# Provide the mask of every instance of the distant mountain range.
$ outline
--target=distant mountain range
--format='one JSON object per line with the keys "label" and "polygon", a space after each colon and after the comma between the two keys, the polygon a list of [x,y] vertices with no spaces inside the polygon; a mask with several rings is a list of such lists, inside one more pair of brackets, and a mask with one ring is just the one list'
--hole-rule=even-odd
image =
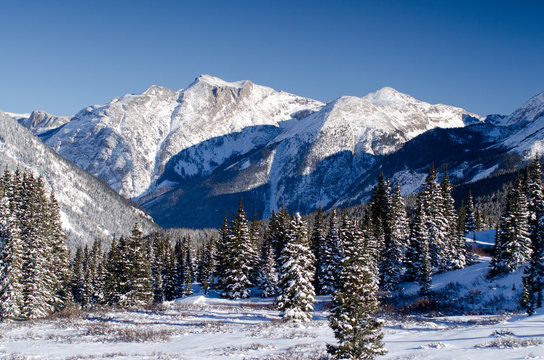
{"label": "distant mountain range", "polygon": [[120,194],[141,204],[160,225],[167,227],[200,227],[219,226],[226,212],[232,212],[242,196],[248,210],[266,218],[283,204],[291,211],[311,212],[321,204],[324,208],[351,205],[365,201],[381,171],[400,184],[405,194],[416,191],[432,161],[443,171],[447,167],[453,180],[459,183],[476,180],[506,169],[511,163],[541,152],[544,139],[544,94],[537,95],[509,116],[493,115],[483,117],[453,106],[429,104],[387,87],[360,98],[345,96],[326,104],[245,81],[229,82],[207,75],[200,75],[187,89],[175,91],[154,85],[140,94],[122,96],[105,105],[88,107],[72,117],[57,117],[41,112],[11,115],[65,158],[104,181]]}

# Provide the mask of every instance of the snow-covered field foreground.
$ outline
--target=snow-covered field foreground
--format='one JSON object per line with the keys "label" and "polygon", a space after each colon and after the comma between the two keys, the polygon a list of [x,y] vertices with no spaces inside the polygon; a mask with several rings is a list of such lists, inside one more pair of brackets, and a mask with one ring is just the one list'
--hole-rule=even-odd
{"label": "snow-covered field foreground", "polygon": [[[215,292],[207,298],[198,294],[173,302],[167,303],[151,311],[129,311],[107,308],[86,312],[75,311],[71,316],[31,322],[0,323],[0,359],[7,359],[244,359],[326,359],[326,344],[336,341],[327,321],[330,297],[319,297],[312,323],[298,324],[282,322],[272,300],[256,298],[238,301],[221,299]],[[531,317],[523,315],[478,315],[426,317],[422,316],[403,316],[396,309],[380,316],[384,319],[385,344],[390,353],[380,359],[544,359],[544,308]],[[433,290],[440,294],[453,297],[452,302],[478,301],[475,305],[468,304],[468,309],[496,311],[502,313],[499,309],[515,309],[521,280],[521,272],[490,283],[485,280],[487,261],[464,269],[435,276],[433,282]],[[408,296],[418,290],[411,284],[406,284],[406,292]]]}

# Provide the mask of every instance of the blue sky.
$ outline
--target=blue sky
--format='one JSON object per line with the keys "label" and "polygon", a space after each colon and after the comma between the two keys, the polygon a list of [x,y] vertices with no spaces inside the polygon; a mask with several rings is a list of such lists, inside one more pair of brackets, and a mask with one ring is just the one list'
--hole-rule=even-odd
{"label": "blue sky", "polygon": [[544,90],[544,2],[540,1],[281,1],[137,1],[54,1],[0,0],[0,109],[15,112],[27,112],[38,109],[61,115],[72,114],[91,104],[101,104],[126,93],[138,93],[155,84],[177,89],[186,87],[202,72],[231,81],[249,79],[256,83],[324,101],[332,100],[343,95],[361,96],[387,85],[425,101],[455,105],[483,115],[490,113],[509,113],[532,96]]}

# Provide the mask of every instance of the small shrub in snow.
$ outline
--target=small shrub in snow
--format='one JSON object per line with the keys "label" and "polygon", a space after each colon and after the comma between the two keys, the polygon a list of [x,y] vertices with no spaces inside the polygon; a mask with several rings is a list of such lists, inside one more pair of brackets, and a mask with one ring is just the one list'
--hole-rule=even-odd
{"label": "small shrub in snow", "polygon": [[511,331],[507,329],[500,329],[492,332],[491,337],[498,337],[511,336],[515,336],[515,334]]}
{"label": "small shrub in snow", "polygon": [[477,348],[490,348],[511,349],[527,347],[540,345],[543,343],[541,339],[535,338],[518,339],[511,336],[503,336],[486,343],[481,344],[474,346]]}

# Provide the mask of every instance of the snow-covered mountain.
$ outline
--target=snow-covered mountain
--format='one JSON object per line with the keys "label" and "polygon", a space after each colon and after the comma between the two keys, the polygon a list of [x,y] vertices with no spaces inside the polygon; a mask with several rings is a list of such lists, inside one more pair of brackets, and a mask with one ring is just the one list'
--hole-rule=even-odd
{"label": "snow-covered mountain", "polygon": [[0,111],[0,166],[3,170],[6,166],[13,171],[17,166],[27,169],[44,178],[48,190],[53,189],[59,202],[61,209],[62,223],[71,245],[78,245],[98,238],[108,240],[115,234],[119,235],[129,233],[135,221],[139,222],[144,232],[149,232],[157,228],[149,216],[112,190],[102,181],[90,175],[60,156],[11,117]]}
{"label": "snow-covered mountain", "polygon": [[511,114],[500,121],[499,125],[508,128],[509,132],[504,138],[499,140],[499,145],[509,149],[509,151],[521,154],[526,157],[544,153],[544,92],[537,95],[532,98]]}
{"label": "snow-covered mountain", "polygon": [[[114,189],[124,196],[130,198],[138,197],[152,189],[156,180],[161,176],[168,161],[181,151],[214,138],[239,132],[250,127],[265,126],[279,127],[281,122],[292,119],[301,111],[315,111],[322,107],[323,103],[256,85],[249,81],[229,82],[206,75],[201,75],[187,89],[175,91],[154,85],[139,95],[128,95],[112,100],[109,104],[89,107],[79,112],[66,124],[43,139],[60,154],[85,170],[107,182]],[[188,176],[210,172],[227,158],[252,149],[254,144],[245,142],[245,137],[241,143],[235,142],[216,151],[194,154],[191,163],[178,163],[178,171]],[[270,138],[264,136],[255,140],[259,146]]]}
{"label": "snow-covered mountain", "polygon": [[72,118],[69,116],[56,116],[40,110],[36,110],[29,114],[9,114],[22,125],[33,132],[38,135],[57,128],[67,123]]}
{"label": "snow-covered mountain", "polygon": [[[362,97],[345,96],[327,104],[255,84],[249,81],[228,82],[208,75],[200,75],[187,89],[175,91],[154,85],[141,94],[122,96],[105,105],[95,105],[82,110],[67,122],[52,130],[46,123],[30,128],[57,152],[85,170],[100,178],[125,197],[138,199],[162,225],[213,226],[243,195],[259,215],[266,217],[283,204],[302,211],[314,210],[319,204],[325,207],[331,205],[380,159],[399,150],[406,142],[431,129],[463,127],[467,124],[482,122],[481,118],[462,109],[445,105],[431,105],[387,87]],[[196,205],[199,210],[188,210]]]}

